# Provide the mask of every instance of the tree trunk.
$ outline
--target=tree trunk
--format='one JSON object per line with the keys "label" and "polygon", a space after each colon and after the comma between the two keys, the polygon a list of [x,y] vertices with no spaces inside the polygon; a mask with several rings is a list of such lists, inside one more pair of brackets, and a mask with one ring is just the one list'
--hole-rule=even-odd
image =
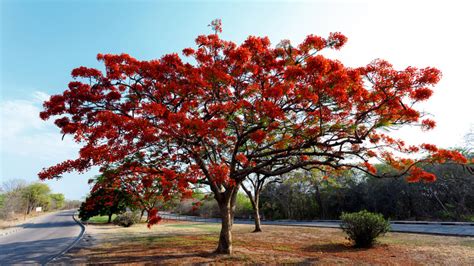
{"label": "tree trunk", "polygon": [[254,216],[255,228],[253,232],[261,232],[261,224],[259,212],[259,191],[256,189],[255,188],[254,195],[256,196],[253,196],[251,192],[242,184],[241,186],[244,191],[247,195],[251,203],[253,211],[254,211]]}
{"label": "tree trunk", "polygon": [[109,213],[108,218],[108,223],[111,223],[112,217],[113,214],[111,213]]}
{"label": "tree trunk", "polygon": [[253,232],[259,232],[263,231],[261,229],[261,223],[260,219],[259,210],[258,204],[256,204],[254,208],[254,216],[255,224],[255,228]]}
{"label": "tree trunk", "polygon": [[315,184],[316,198],[317,202],[319,206],[320,212],[320,217],[321,219],[325,219],[326,217],[325,208],[324,208],[322,200],[320,191],[319,186],[318,184]]}
{"label": "tree trunk", "polygon": [[140,217],[140,221],[141,223],[145,210],[146,209],[142,209]]}
{"label": "tree trunk", "polygon": [[231,234],[232,226],[232,209],[230,205],[230,201],[226,203],[219,203],[220,210],[222,223],[221,226],[221,231],[220,233],[218,246],[215,252],[215,253],[222,254],[232,254],[232,232]]}

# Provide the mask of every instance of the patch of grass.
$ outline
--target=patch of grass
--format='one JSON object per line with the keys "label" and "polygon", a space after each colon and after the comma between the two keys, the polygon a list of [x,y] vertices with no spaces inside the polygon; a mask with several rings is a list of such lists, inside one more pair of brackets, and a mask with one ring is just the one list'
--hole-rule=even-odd
{"label": "patch of grass", "polygon": [[192,229],[196,229],[208,232],[219,232],[220,230],[220,225],[218,224],[212,224],[194,223],[191,223],[187,224],[169,224],[164,226],[167,227],[175,228]]}
{"label": "patch of grass", "polygon": [[462,247],[463,246],[465,246],[469,247],[474,248],[474,239],[469,239],[471,240],[466,240],[461,242]]}
{"label": "patch of grass", "polygon": [[282,251],[293,251],[293,248],[289,247],[291,246],[280,245],[279,246],[275,246],[274,245],[273,250]]}
{"label": "patch of grass", "polygon": [[197,245],[201,245],[207,243],[213,244],[218,241],[218,236],[205,235],[199,236],[194,237],[190,236],[155,236],[137,237],[125,239],[123,240],[130,243],[139,243],[142,245],[150,246],[169,247],[185,247]]}
{"label": "patch of grass", "polygon": [[[106,224],[108,221],[108,216],[106,215],[104,216],[97,216],[91,217],[88,221],[89,223],[102,224]],[[116,214],[112,215],[112,221],[116,218]]]}
{"label": "patch of grass", "polygon": [[210,235],[207,235],[199,237],[200,240],[213,242],[214,243],[218,241],[218,236]]}

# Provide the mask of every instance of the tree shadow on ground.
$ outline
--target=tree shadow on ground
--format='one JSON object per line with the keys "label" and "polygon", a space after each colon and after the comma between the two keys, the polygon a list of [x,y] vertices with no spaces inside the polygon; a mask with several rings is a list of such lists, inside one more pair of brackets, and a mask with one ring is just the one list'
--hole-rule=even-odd
{"label": "tree shadow on ground", "polygon": [[63,237],[61,238],[54,238],[45,240],[29,241],[22,241],[0,244],[0,265],[12,265],[35,264],[45,264],[50,259],[58,254],[66,247],[76,239],[75,237]]}
{"label": "tree shadow on ground", "polygon": [[[88,263],[97,264],[101,264],[146,263],[158,263],[162,262],[166,263],[167,260],[177,260],[189,258],[206,258],[210,259],[215,258],[222,256],[212,252],[200,251],[190,251],[188,252],[184,251],[179,254],[155,254],[146,250],[137,250],[136,247],[125,248],[121,247],[105,248],[99,248],[95,247],[88,256]],[[119,256],[106,256],[109,254],[124,254]]]}
{"label": "tree shadow on ground", "polygon": [[29,228],[49,228],[66,227],[77,226],[77,224],[76,222],[71,220],[71,221],[52,222],[38,223],[27,223],[19,225],[16,227]]}
{"label": "tree shadow on ground", "polygon": [[308,246],[305,247],[301,250],[308,252],[318,252],[331,253],[352,252],[358,252],[368,250],[368,248],[356,248],[348,243],[325,243],[321,244],[315,244]]}

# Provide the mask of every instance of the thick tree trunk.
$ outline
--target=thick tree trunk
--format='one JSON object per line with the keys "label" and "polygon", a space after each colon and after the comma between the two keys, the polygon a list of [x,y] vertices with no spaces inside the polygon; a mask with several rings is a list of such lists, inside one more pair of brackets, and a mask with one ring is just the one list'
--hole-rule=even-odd
{"label": "thick tree trunk", "polygon": [[220,233],[218,246],[215,252],[215,253],[222,254],[232,254],[232,233],[231,233],[233,221],[232,220],[232,209],[230,205],[230,201],[229,203],[222,203],[224,204],[219,203],[220,210],[222,223],[221,226],[221,231]]}
{"label": "thick tree trunk", "polygon": [[141,223],[145,210],[146,209],[142,209],[140,217],[140,221]]}
{"label": "thick tree trunk", "polygon": [[109,213],[108,218],[108,223],[111,223],[112,217],[113,214],[111,213]]}

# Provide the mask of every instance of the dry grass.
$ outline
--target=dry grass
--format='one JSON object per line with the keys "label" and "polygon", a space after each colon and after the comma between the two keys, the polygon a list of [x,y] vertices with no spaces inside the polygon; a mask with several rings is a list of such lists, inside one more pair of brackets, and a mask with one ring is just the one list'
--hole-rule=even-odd
{"label": "dry grass", "polygon": [[148,229],[142,224],[127,228],[122,228],[110,225],[91,225],[87,228],[88,234],[79,246],[70,251],[60,262],[69,263],[73,262],[99,264],[105,263],[124,264],[147,264],[151,263],[172,264],[206,263],[217,264],[279,263],[328,264],[391,264],[428,265],[435,264],[458,265],[474,265],[474,238],[451,237],[393,233],[388,234],[372,249],[353,249],[340,230],[336,229],[277,226],[263,226],[263,233],[251,233],[252,225],[234,225],[234,256],[212,255],[218,239],[219,225],[187,222],[172,222],[168,221]]}

